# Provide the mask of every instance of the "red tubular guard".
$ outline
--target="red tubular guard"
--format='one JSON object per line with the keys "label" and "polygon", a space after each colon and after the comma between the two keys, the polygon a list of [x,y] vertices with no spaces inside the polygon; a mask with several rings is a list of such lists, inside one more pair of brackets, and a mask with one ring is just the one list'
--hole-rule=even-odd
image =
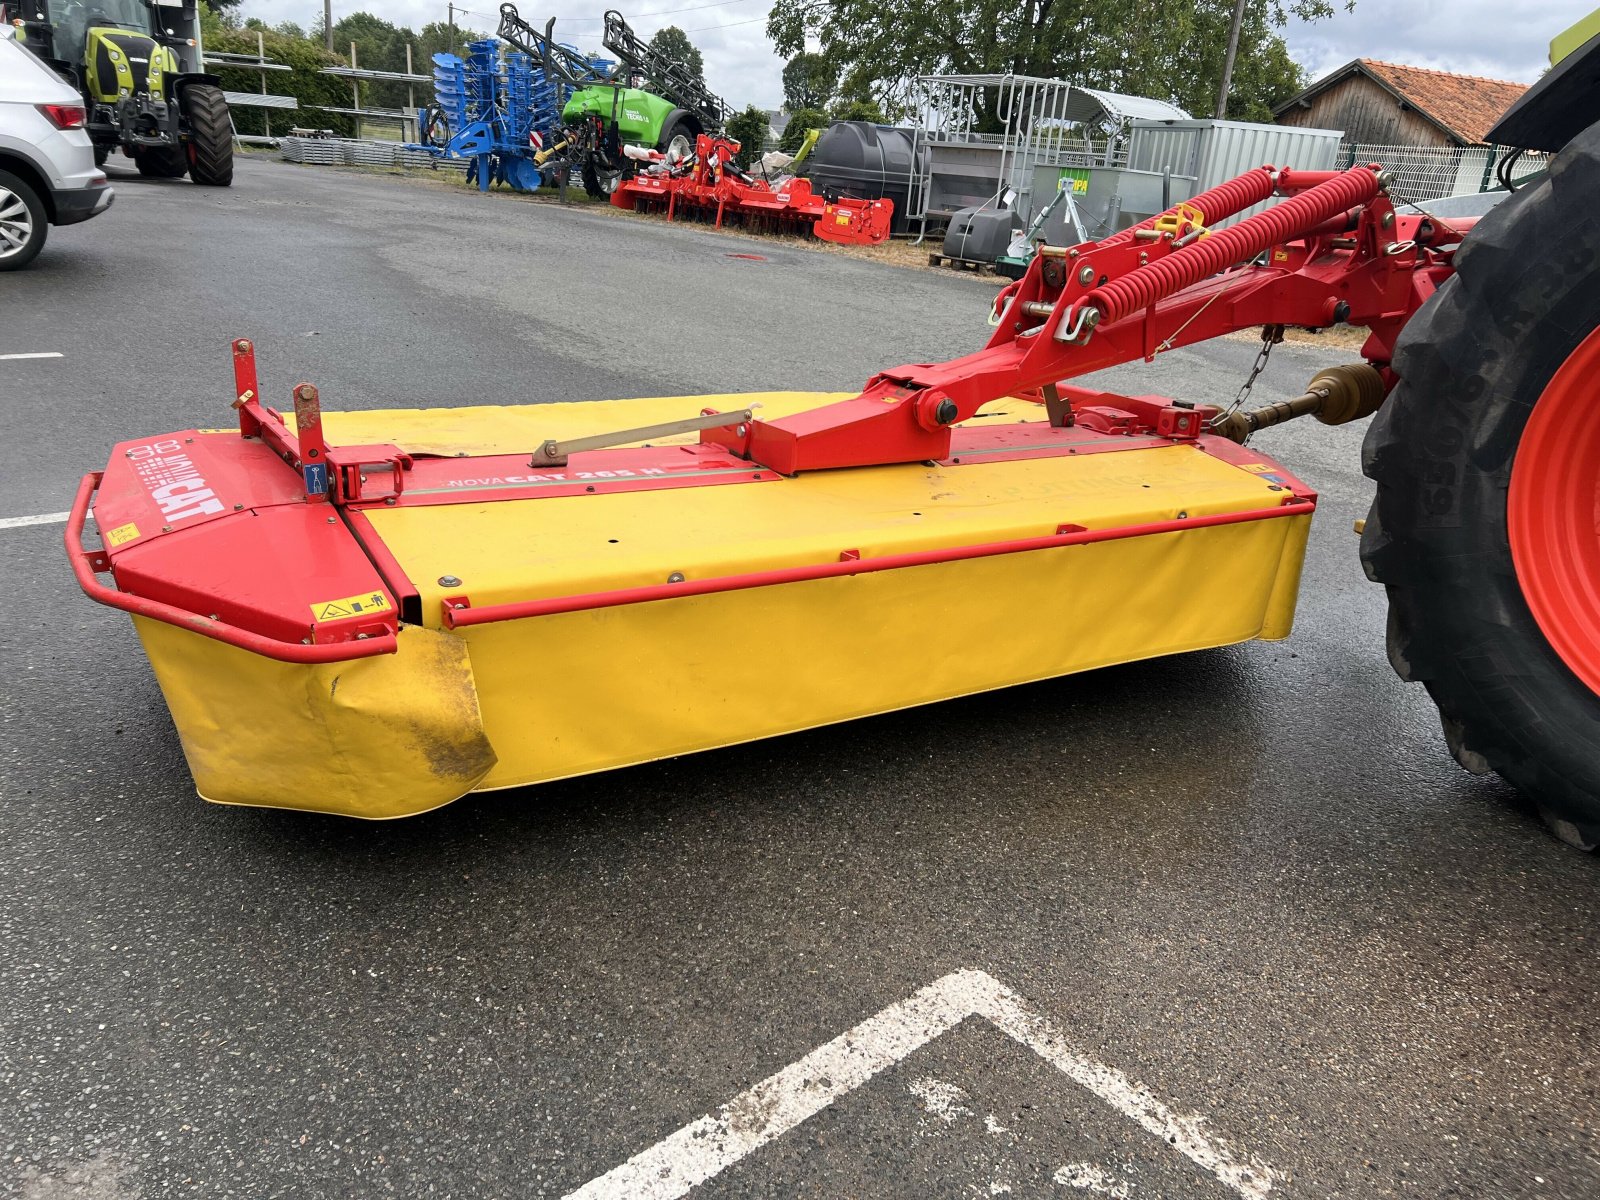
{"label": "red tubular guard", "polygon": [[[1371,168],[1357,166],[1307,191],[1293,196],[1227,229],[1216,230],[1193,244],[1116,279],[1084,295],[1083,302],[1100,310],[1103,323],[1114,323],[1168,296],[1317,226],[1378,195],[1379,186],[1376,173]],[[1251,183],[1257,175],[1272,177],[1262,168],[1214,190],[1220,193],[1235,184]],[[1194,202],[1209,220],[1217,219],[1198,200]]]}
{"label": "red tubular guard", "polygon": [[387,634],[360,640],[328,644],[289,643],[268,638],[183,609],[106,587],[96,577],[96,572],[111,569],[106,553],[86,550],[81,542],[91,500],[104,475],[95,471],[82,477],[69,514],[65,532],[65,546],[76,578],[83,591],[94,601],[136,615],[153,619],[274,660],[297,664],[314,664],[340,662],[396,652],[397,636]]}
{"label": "red tubular guard", "polygon": [[1294,500],[1273,508],[1242,511],[1101,530],[1071,529],[1054,535],[861,559],[846,551],[837,562],[778,569],[671,584],[646,586],[472,608],[443,607],[443,625],[453,628],[763,587],[1115,540],[1251,521],[1309,514],[1316,508],[1314,500]]}

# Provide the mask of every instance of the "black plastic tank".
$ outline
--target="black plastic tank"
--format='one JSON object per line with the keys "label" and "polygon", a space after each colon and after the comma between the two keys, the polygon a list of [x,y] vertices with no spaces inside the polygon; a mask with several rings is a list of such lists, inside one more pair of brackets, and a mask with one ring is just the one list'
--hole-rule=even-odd
{"label": "black plastic tank", "polygon": [[899,235],[908,231],[906,216],[914,189],[919,188],[927,158],[926,145],[914,147],[915,130],[860,121],[834,122],[823,132],[809,158],[809,175],[814,191],[866,199],[889,198],[894,206],[891,232]]}

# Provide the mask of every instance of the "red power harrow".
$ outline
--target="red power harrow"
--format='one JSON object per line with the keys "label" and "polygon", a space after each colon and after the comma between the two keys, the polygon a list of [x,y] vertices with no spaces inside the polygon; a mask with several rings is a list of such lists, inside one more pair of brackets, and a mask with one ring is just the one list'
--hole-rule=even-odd
{"label": "red power harrow", "polygon": [[712,218],[719,229],[730,218],[749,228],[798,233],[808,230],[821,239],[842,244],[879,244],[889,237],[894,204],[890,200],[841,198],[831,201],[813,192],[809,181],[796,176],[775,187],[740,170],[734,159],[740,148],[738,141],[702,134],[697,136],[694,155],[674,163],[658,150],[631,153],[643,163],[640,173],[620,182],[610,198],[614,205],[634,212],[665,212],[670,221],[680,214],[702,219]]}

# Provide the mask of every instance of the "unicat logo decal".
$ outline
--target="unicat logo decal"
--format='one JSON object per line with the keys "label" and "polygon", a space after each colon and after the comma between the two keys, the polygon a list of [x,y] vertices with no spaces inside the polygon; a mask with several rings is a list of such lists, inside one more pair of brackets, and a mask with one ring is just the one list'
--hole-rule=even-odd
{"label": "unicat logo decal", "polygon": [[175,439],[133,447],[126,454],[141,482],[166,519],[175,520],[222,512],[225,506],[208,486],[191,460]]}

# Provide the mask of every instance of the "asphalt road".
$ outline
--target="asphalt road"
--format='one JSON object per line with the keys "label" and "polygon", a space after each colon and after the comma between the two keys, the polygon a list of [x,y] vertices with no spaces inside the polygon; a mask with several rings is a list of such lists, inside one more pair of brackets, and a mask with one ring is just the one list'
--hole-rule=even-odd
{"label": "asphalt road", "polygon": [[[558,1196],[606,1173],[878,1013],[884,1018],[660,1150],[635,1183],[589,1194],[651,1194],[696,1162],[721,1165],[694,1196],[936,1196],[1291,1197],[1591,1197],[1600,1192],[1594,1002],[1597,862],[1556,843],[1500,782],[1462,774],[1447,757],[1425,694],[1392,678],[1383,655],[1384,598],[1361,577],[1350,523],[1366,509],[1356,430],[1309,425],[1261,439],[1322,491],[1294,638],[1130,666],[603,776],[461,801],[430,816],[385,825],[207,806],[195,798],[170,721],[126,619],[81,597],[64,565],[58,524],[0,528],[8,584],[0,604],[0,1192],[33,1197]],[[990,284],[652,222],[252,159],[228,192],[123,178],[110,215],[55,234],[33,270],[0,278],[0,354],[60,352],[62,359],[0,360],[0,518],[57,512],[117,439],[228,420],[230,337],[254,337],[269,398],[308,377],[335,409],[858,385],[877,368],[975,348]],[[1112,374],[1127,390],[1231,398],[1255,349],[1227,340]],[[1283,346],[1257,394],[1290,395],[1339,351]],[[899,1004],[928,986],[955,1006],[942,1026]],[[739,1140],[786,1111],[794,1128],[753,1149]],[[857,1080],[846,1063],[884,1052]]]}

